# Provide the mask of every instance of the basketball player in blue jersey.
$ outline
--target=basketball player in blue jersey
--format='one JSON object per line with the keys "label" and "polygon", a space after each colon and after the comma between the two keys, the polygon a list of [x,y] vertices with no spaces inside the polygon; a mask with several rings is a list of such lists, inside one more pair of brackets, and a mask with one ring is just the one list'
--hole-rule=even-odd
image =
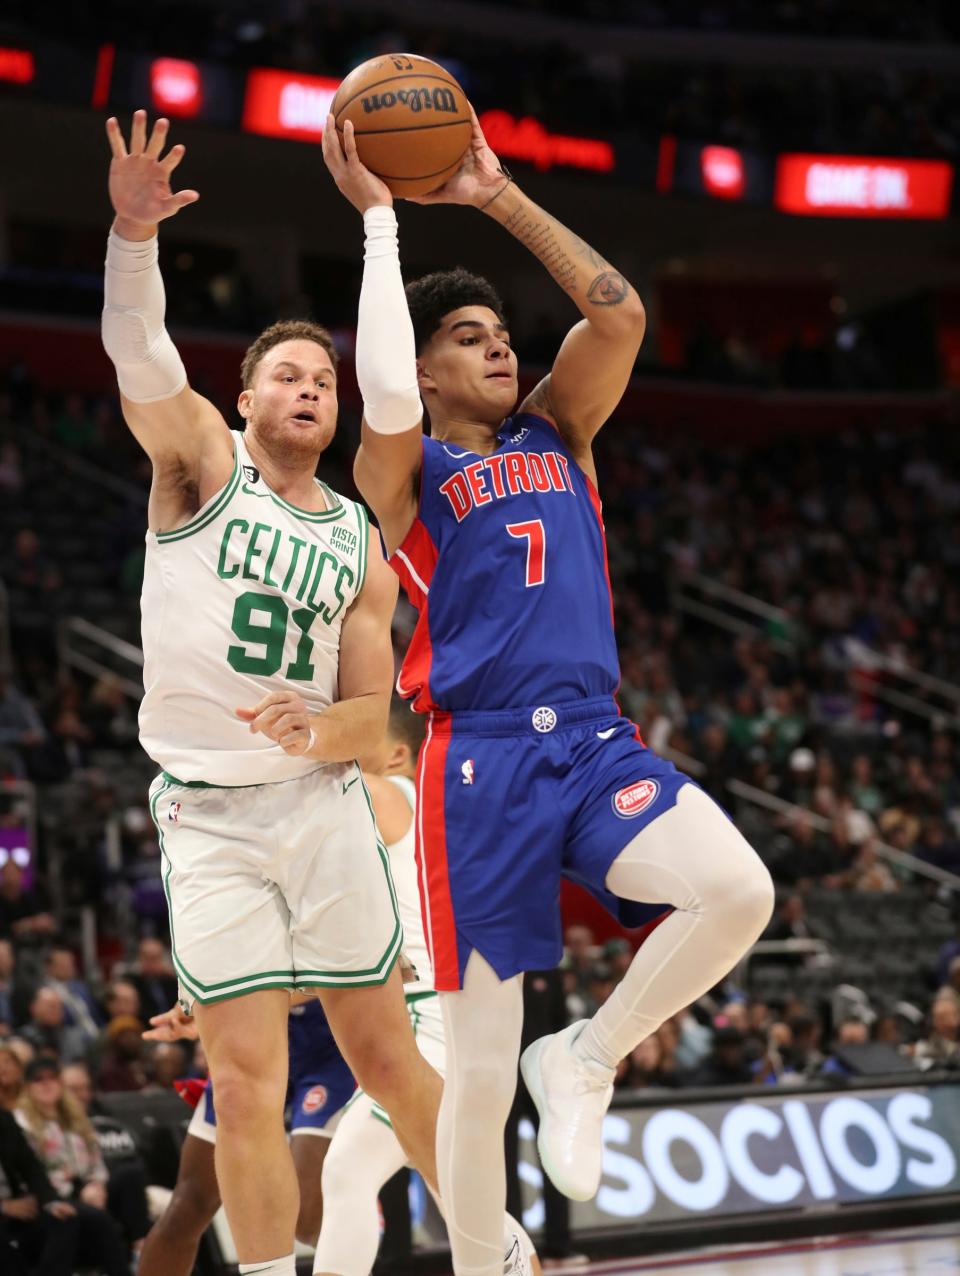
{"label": "basketball player in blue jersey", "polygon": [[[602,1128],[617,1062],[670,1016],[718,982],[758,937],[772,912],[773,888],[767,870],[721,809],[693,782],[647,749],[613,700],[619,679],[600,500],[590,444],[624,393],[644,331],[644,308],[623,274],[526,196],[498,163],[474,118],[472,144],[457,175],[420,203],[468,205],[498,222],[534,254],[580,311],[548,375],[512,416],[518,394],[517,367],[501,302],[491,284],[458,270],[431,275],[403,289],[391,192],[359,162],[350,123],[341,143],[330,119],[324,137],[324,157],[341,192],[363,215],[367,241],[355,357],[365,412],[354,478],[379,521],[391,562],[420,614],[398,685],[428,719],[418,767],[418,850],[423,908],[447,1037],[448,1069],[438,1124],[438,1168],[457,1276],[498,1276],[505,1189],[502,1132],[515,1088],[522,1013],[521,972],[556,965],[562,950],[558,900],[561,875],[586,884],[604,899],[636,906],[620,914],[633,923],[673,909],[642,946],[619,987],[597,1014],[527,1048],[523,1075],[540,1112],[540,1157],[556,1185],[574,1199],[590,1198],[600,1185]],[[421,424],[424,405],[431,425],[425,438]]]}

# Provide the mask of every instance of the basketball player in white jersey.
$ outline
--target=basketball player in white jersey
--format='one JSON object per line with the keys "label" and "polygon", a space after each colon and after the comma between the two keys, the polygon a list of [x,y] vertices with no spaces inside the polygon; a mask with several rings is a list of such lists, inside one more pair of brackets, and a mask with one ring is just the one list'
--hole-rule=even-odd
{"label": "basketball player in white jersey", "polygon": [[128,148],[115,118],[106,125],[113,154],[108,186],[115,214],[106,257],[103,342],[116,367],[124,418],[153,463],[142,608],[145,694],[140,715],[141,743],[161,769],[149,798],[161,845],[174,957],[185,1007],[193,1009],[214,1080],[218,1112],[217,1177],[243,1273],[293,1276],[297,1182],[281,1119],[287,1080],[286,1030],[291,990],[318,992],[339,1045],[359,1083],[388,1110],[399,1136],[428,1179],[435,1179],[433,1144],[440,1080],[415,1047],[396,963],[402,935],[388,864],[354,759],[384,728],[393,673],[390,625],[397,587],[378,551],[370,552],[367,513],[314,478],[318,460],[335,432],[337,409],[335,354],[326,330],[304,321],[273,325],[246,352],[238,407],[246,432],[232,431],[214,406],[194,391],[164,324],[164,290],[158,265],[157,224],[199,198],[195,191],[171,192],[170,178],[185,148],[164,149],[169,125],[160,119],[148,138],[146,112],[136,112]]}
{"label": "basketball player in white jersey", "polygon": [[[432,967],[423,928],[415,851],[416,759],[423,737],[423,721],[402,701],[394,700],[381,746],[361,757],[362,771],[389,856],[404,932],[404,953],[416,970],[416,981],[404,983],[404,991],[419,1050],[440,1075],[445,1075],[447,1054],[438,995],[434,988]],[[324,1208],[313,1271],[324,1276],[369,1276],[380,1244],[378,1198],[381,1189],[409,1160],[394,1131],[389,1115],[374,1098],[360,1089],[344,1108],[325,1159],[322,1180]],[[519,1276],[527,1265],[538,1276],[541,1270],[531,1242],[520,1223],[506,1213],[504,1225],[505,1276]]]}

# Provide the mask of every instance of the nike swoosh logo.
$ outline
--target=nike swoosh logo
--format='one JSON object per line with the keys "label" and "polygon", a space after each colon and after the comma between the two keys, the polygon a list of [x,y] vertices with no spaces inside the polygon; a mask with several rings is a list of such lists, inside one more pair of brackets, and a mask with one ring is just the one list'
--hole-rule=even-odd
{"label": "nike swoosh logo", "polygon": [[609,739],[616,730],[616,726],[606,730],[597,732],[596,734],[598,739],[605,740]]}
{"label": "nike swoosh logo", "polygon": [[344,794],[361,778],[357,776],[348,783],[342,783],[342,794]]}
{"label": "nike swoosh logo", "polygon": [[244,483],[242,486],[242,491],[247,494],[253,495],[260,498],[265,499],[268,494],[266,493],[261,493],[256,491]]}

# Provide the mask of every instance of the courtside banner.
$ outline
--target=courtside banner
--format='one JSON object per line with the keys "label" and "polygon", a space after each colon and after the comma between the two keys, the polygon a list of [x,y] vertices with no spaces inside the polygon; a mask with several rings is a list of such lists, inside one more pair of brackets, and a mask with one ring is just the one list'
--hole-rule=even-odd
{"label": "courtside banner", "polygon": [[255,69],[248,73],[242,120],[242,128],[249,132],[304,141],[320,142],[327,115],[340,83],[337,79],[271,69]]}
{"label": "courtside banner", "polygon": [[[604,1120],[603,1181],[595,1200],[570,1205],[573,1231],[614,1232],[649,1224],[688,1224],[756,1214],[933,1197],[960,1191],[960,1082],[819,1093],[788,1092],[731,1100],[687,1101],[682,1091],[671,1093],[660,1106],[633,1107],[620,1100]],[[535,1231],[543,1225],[542,1174],[535,1153],[533,1126],[525,1120],[520,1126],[520,1173],[524,1194],[524,1225]]]}
{"label": "courtside banner", "polygon": [[785,154],[777,159],[774,204],[780,211],[801,215],[826,216],[941,219],[948,215],[953,177],[953,167],[946,161],[801,154]]}

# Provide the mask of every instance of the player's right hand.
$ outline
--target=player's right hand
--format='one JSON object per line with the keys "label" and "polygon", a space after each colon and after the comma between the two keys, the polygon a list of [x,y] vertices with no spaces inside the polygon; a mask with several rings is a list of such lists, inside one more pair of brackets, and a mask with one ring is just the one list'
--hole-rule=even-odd
{"label": "player's right hand", "polygon": [[[170,183],[171,175],[183,157],[186,148],[178,143],[161,159],[161,153],[167,138],[169,121],[163,118],[157,120],[149,139],[147,135],[147,112],[139,109],[134,114],[128,151],[117,118],[112,116],[106,123],[106,130],[112,153],[108,182],[110,199],[119,221],[133,227],[152,228],[159,222],[174,215],[182,208],[198,200],[200,194],[191,188],[173,194]],[[118,225],[118,233],[122,234],[124,229]]]}
{"label": "player's right hand", "polygon": [[327,118],[322,137],[322,146],[325,163],[341,193],[362,214],[372,207],[393,205],[393,196],[384,182],[361,163],[357,150],[353,124],[348,119],[344,123],[342,145],[335,124],[334,116],[330,114]]}
{"label": "player's right hand", "polygon": [[185,1014],[178,1004],[166,1012],[151,1017],[149,1022],[153,1026],[142,1033],[143,1039],[170,1042],[182,1039],[197,1040],[199,1035],[195,1019]]}

